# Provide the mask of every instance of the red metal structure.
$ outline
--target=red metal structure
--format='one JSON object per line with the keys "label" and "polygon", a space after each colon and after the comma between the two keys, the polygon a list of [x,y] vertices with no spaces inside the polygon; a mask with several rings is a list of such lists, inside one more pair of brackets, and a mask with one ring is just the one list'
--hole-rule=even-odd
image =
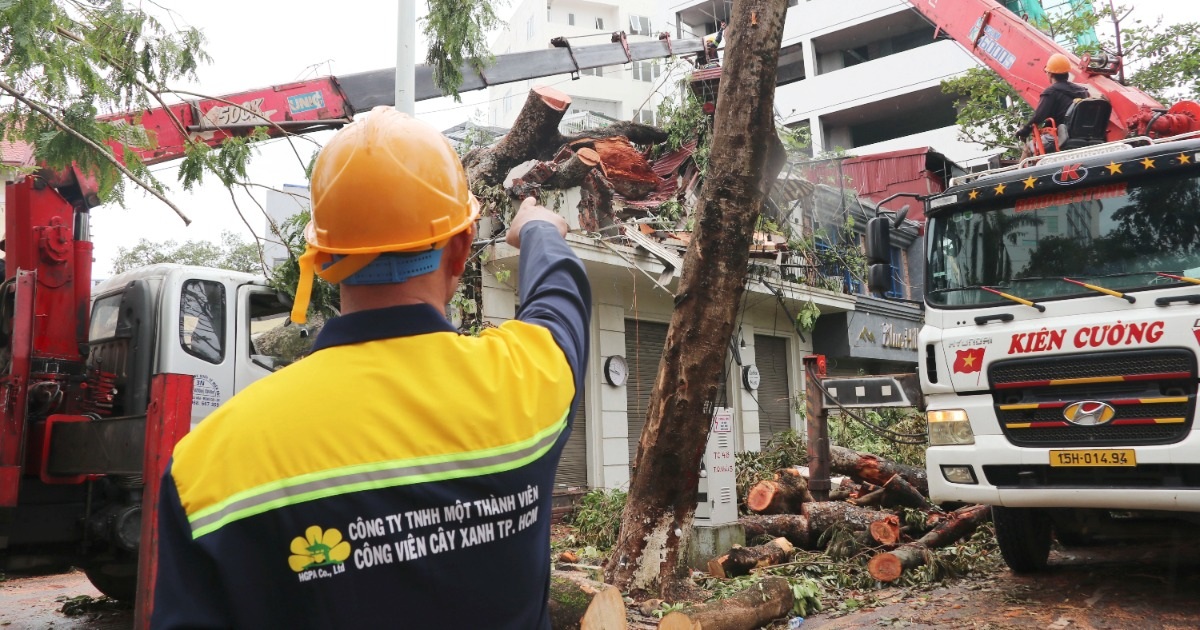
{"label": "red metal structure", "polygon": [[1108,140],[1119,140],[1133,135],[1163,137],[1200,130],[1200,104],[1190,101],[1181,101],[1168,109],[1137,88],[1123,85],[1112,78],[1122,60],[1104,55],[1082,59],[1064,49],[1051,38],[998,3],[994,0],[909,0],[915,10],[931,21],[939,31],[952,38],[1013,86],[1026,102],[1035,107],[1047,83],[1044,67],[1050,55],[1057,53],[1067,56],[1076,70],[1071,73],[1071,80],[1089,88],[1093,95],[1107,99],[1112,107],[1108,128]]}

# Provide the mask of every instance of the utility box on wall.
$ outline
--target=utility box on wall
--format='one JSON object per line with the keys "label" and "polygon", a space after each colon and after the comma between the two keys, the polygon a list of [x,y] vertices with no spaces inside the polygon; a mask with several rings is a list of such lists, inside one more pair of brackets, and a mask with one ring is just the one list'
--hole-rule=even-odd
{"label": "utility box on wall", "polygon": [[733,427],[733,411],[729,408],[717,408],[714,414],[700,476],[698,502],[695,517],[696,525],[715,526],[737,522],[737,508],[735,462]]}

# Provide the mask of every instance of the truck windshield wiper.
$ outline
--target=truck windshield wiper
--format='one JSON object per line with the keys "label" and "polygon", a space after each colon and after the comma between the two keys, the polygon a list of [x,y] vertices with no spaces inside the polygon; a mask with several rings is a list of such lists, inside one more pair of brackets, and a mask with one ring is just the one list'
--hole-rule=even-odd
{"label": "truck windshield wiper", "polygon": [[1132,296],[1113,290],[1080,281],[1065,277],[1062,277],[1063,281],[1077,285],[1096,292],[1123,299],[1132,304],[1136,302],[1136,298]]}
{"label": "truck windshield wiper", "polygon": [[1187,283],[1200,285],[1200,279],[1198,279],[1182,276],[1161,272],[1156,272],[1156,275]]}
{"label": "truck windshield wiper", "polygon": [[985,291],[999,296],[1022,305],[1029,306],[1034,308],[1041,312],[1045,312],[1045,306],[1036,302],[1006,293],[997,290],[986,286],[980,286],[979,288]]}

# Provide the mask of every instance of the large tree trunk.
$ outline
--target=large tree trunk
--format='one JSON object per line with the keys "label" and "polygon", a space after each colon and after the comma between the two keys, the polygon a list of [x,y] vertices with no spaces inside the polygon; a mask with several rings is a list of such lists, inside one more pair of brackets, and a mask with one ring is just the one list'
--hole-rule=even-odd
{"label": "large tree trunk", "polygon": [[800,515],[790,514],[780,514],[776,515],[751,515],[742,517],[737,521],[744,529],[746,542],[748,542],[764,537],[776,538],[781,537],[785,538],[796,547],[804,549],[811,549],[819,532],[813,532],[809,526],[806,518]]}
{"label": "large tree trunk", "polygon": [[870,531],[873,538],[881,544],[893,544],[899,540],[899,524],[897,516],[887,512],[877,511],[843,502],[807,502],[803,507],[803,514],[808,522],[810,530],[819,536],[833,527],[840,526],[853,531]]}
{"label": "large tree trunk", "polygon": [[493,186],[502,183],[512,168],[539,155],[549,144],[553,144],[551,157],[561,145],[558,126],[571,102],[571,97],[551,87],[541,86],[532,89],[510,130],[495,146],[473,149],[462,159],[469,181]]}
{"label": "large tree trunk", "polygon": [[729,578],[749,574],[753,569],[784,563],[789,559],[794,549],[793,545],[784,537],[780,537],[765,544],[751,547],[734,547],[724,554],[720,556],[709,560],[707,566],[710,574],[719,578]]}
{"label": "large tree trunk", "polygon": [[728,598],[687,608],[667,614],[658,626],[660,630],[753,630],[785,615],[791,610],[794,598],[790,585],[784,577],[773,576],[767,578]]}
{"label": "large tree trunk", "polygon": [[767,0],[736,0],[731,16],[729,50],[720,86],[709,167],[696,212],[698,218],[693,239],[687,251],[672,318],[635,461],[635,469],[617,543],[606,567],[606,581],[637,597],[657,595],[672,601],[675,594],[689,590],[686,565],[680,560],[692,528],[701,463],[711,422],[711,402],[718,399],[719,371],[711,367],[723,364],[742,295],[754,225],[782,163],[773,117],[776,70],[787,3]]}

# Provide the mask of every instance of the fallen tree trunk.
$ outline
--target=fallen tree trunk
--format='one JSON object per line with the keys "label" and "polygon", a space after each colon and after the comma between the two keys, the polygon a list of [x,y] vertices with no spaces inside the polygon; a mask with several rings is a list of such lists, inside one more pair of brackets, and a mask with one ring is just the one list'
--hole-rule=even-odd
{"label": "fallen tree trunk", "polygon": [[905,570],[911,569],[925,564],[932,549],[947,546],[971,534],[979,524],[990,518],[990,506],[978,505],[962,508],[939,520],[936,526],[917,541],[888,552],[877,555],[868,562],[868,570],[872,577],[883,582],[892,582],[899,578]]}
{"label": "fallen tree trunk", "polygon": [[[890,538],[890,542],[880,540],[880,544],[894,544],[899,538],[899,524],[896,515],[886,512],[869,509],[843,502],[816,502],[804,504],[802,512],[807,519],[811,532],[822,533],[836,526],[841,525],[852,531],[871,531],[873,535],[877,529],[883,536]],[[894,530],[894,535],[890,536],[882,531],[885,529]],[[873,527],[876,522],[885,524]]]}
{"label": "fallen tree trunk", "polygon": [[775,576],[769,577],[726,599],[697,605],[667,614],[658,625],[660,630],[753,630],[785,615],[792,609],[794,598],[791,587],[785,578]]}
{"label": "fallen tree trunk", "polygon": [[619,591],[615,587],[580,576],[556,571],[551,577],[549,603],[549,611],[552,630],[606,630],[627,628],[626,615],[626,607]]}
{"label": "fallen tree trunk", "polygon": [[548,188],[568,188],[579,186],[594,167],[601,165],[600,155],[593,149],[581,147],[565,160],[557,163],[555,172],[545,183]]}
{"label": "fallen tree trunk", "polygon": [[716,558],[710,559],[708,566],[709,573],[716,577],[723,578],[735,577],[749,574],[753,569],[782,563],[787,561],[794,549],[793,545],[784,537],[780,537],[765,544],[751,547],[735,547],[725,554]]}
{"label": "fallen tree trunk", "polygon": [[469,181],[493,186],[503,183],[510,170],[517,165],[534,158],[550,143],[554,146],[547,160],[561,147],[558,126],[571,102],[570,96],[551,87],[540,86],[532,89],[509,132],[493,146],[471,150],[462,159]]}
{"label": "fallen tree trunk", "polygon": [[899,505],[929,511],[936,511],[939,509],[931,503],[928,498],[909,483],[901,475],[897,474],[883,484],[883,502],[887,505]]}
{"label": "fallen tree trunk", "polygon": [[804,549],[811,549],[813,544],[813,533],[809,527],[807,519],[801,515],[787,514],[777,515],[752,515],[741,517],[738,522],[744,528],[746,541],[751,541],[762,537],[785,538],[796,547]]}
{"label": "fallen tree trunk", "polygon": [[830,451],[831,458],[830,471],[849,476],[859,481],[863,481],[882,486],[895,475],[899,475],[923,495],[928,495],[928,482],[926,472],[923,468],[914,467],[885,460],[873,454],[859,452],[839,446],[831,446]]}

